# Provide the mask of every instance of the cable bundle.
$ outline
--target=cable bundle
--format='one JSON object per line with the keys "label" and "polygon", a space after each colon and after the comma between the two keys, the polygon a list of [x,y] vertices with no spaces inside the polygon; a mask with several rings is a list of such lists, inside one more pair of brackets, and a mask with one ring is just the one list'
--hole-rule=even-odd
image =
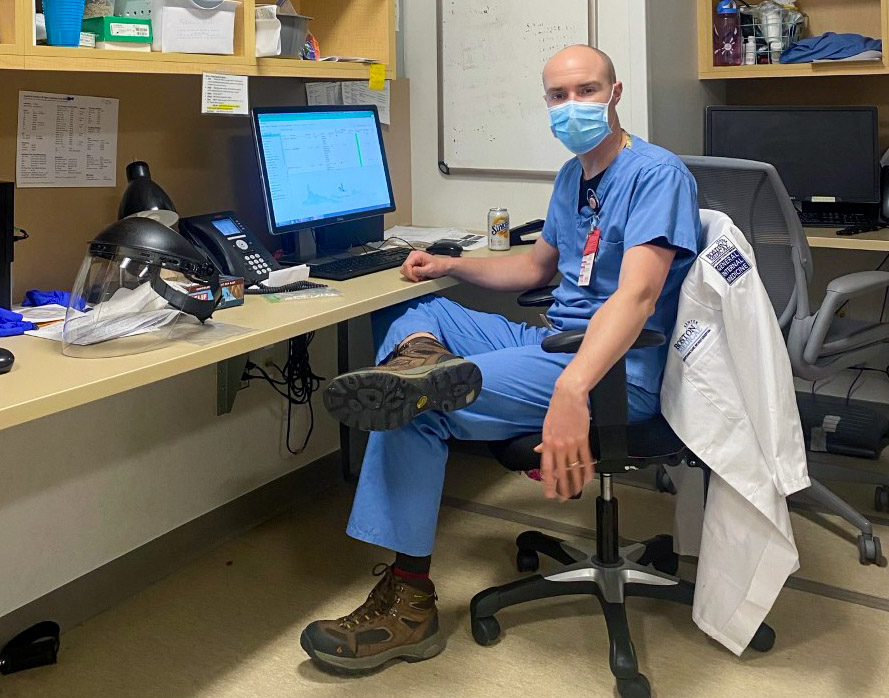
{"label": "cable bundle", "polygon": [[[308,349],[314,338],[314,331],[291,339],[288,344],[288,358],[283,368],[273,363],[274,369],[281,375],[280,379],[271,377],[263,368],[249,361],[246,366],[243,378],[247,380],[260,379],[267,381],[288,403],[286,445],[289,452],[296,455],[305,450],[314,428],[314,413],[311,399],[314,392],[318,390],[321,382],[324,378],[314,374],[311,368]],[[291,427],[293,405],[308,405],[309,413],[309,427],[301,447],[295,451],[291,446]],[[251,373],[254,369],[260,373]]]}

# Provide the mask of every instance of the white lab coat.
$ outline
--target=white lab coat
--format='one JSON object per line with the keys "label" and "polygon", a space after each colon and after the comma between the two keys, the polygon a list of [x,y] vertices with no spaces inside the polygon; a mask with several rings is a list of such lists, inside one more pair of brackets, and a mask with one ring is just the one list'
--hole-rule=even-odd
{"label": "white lab coat", "polygon": [[692,616],[700,629],[740,655],[771,608],[787,577],[800,567],[785,497],[809,485],[804,444],[787,350],[771,304],[756,270],[753,250],[726,214],[701,210],[703,252],[698,256],[681,288],[677,322],[669,351],[661,394],[663,415],[679,437],[712,470],[705,510],[702,506],[701,472],[683,465],[670,470],[678,489],[676,539],[678,553],[700,555]]}

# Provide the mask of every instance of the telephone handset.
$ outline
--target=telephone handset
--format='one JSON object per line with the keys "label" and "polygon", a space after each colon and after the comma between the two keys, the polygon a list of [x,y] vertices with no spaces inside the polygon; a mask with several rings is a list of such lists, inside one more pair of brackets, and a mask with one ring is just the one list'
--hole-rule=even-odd
{"label": "telephone handset", "polygon": [[221,273],[243,277],[247,288],[268,278],[270,272],[282,268],[249,228],[231,211],[225,211],[180,219],[179,224],[180,233],[201,249],[205,251]]}

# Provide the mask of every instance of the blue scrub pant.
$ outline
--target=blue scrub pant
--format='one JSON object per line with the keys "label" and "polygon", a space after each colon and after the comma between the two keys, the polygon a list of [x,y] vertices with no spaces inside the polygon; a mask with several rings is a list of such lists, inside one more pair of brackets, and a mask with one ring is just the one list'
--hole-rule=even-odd
{"label": "blue scrub pant", "polygon": [[[543,353],[539,343],[553,331],[508,321],[502,316],[469,310],[450,300],[435,296],[427,296],[377,312],[371,317],[379,364],[409,335],[420,332],[430,332],[453,353],[467,358],[480,368],[484,387],[473,405],[450,413],[427,411],[400,429],[370,433],[347,533],[354,538],[412,556],[424,556],[432,553],[448,452],[446,442],[449,437],[465,440],[500,440],[540,430],[556,380],[573,355]],[[659,412],[658,396],[628,384],[629,421],[644,421]]]}

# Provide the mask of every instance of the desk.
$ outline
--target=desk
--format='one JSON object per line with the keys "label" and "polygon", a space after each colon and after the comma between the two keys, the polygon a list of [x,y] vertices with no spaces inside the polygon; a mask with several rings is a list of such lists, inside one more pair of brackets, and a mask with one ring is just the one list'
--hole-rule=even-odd
{"label": "desk", "polygon": [[[218,321],[251,329],[247,333],[204,347],[178,341],[157,350],[129,356],[95,359],[73,358],[61,355],[61,343],[25,336],[4,339],[1,344],[17,356],[13,370],[0,378],[0,430],[225,360],[318,329],[347,321],[373,311],[456,285],[458,281],[448,277],[414,284],[404,279],[396,268],[342,282],[325,282],[342,292],[342,296],[275,303],[271,303],[260,296],[247,296],[243,306],[218,311],[214,316]],[[468,257],[490,257],[523,253],[531,248],[522,245],[507,252],[492,252],[486,249],[467,253]]]}
{"label": "desk", "polygon": [[873,251],[889,252],[889,229],[850,236],[837,236],[835,228],[822,228],[806,227],[804,229],[810,248],[822,248]]}

